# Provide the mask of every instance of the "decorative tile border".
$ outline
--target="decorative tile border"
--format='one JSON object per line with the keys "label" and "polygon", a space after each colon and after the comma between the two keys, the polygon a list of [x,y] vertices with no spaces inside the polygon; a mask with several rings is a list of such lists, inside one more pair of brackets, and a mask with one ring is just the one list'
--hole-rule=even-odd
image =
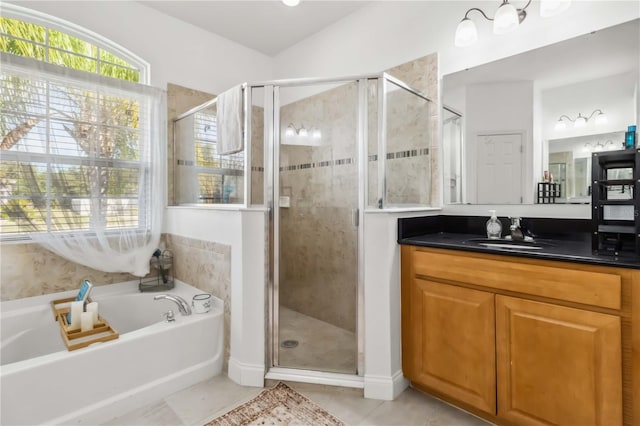
{"label": "decorative tile border", "polygon": [[[301,170],[313,168],[318,168],[335,166],[356,164],[356,160],[353,158],[346,158],[344,159],[332,160],[309,163],[304,163],[295,165],[283,166],[280,167],[280,171],[286,171]],[[417,149],[407,150],[389,153],[387,155],[387,159],[401,159],[429,155],[429,148]],[[369,162],[373,162],[378,161],[378,154],[368,156]]]}

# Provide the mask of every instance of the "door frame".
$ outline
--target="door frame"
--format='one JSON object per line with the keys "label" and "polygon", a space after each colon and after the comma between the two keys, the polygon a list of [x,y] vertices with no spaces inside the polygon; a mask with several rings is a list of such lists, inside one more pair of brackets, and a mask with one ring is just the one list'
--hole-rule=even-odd
{"label": "door frame", "polygon": [[[367,85],[368,77],[338,79],[334,81],[306,79],[290,84],[279,84],[279,82],[263,86],[265,90],[264,151],[264,174],[265,197],[269,213],[269,219],[267,237],[267,245],[269,252],[267,299],[268,317],[266,335],[266,364],[268,369],[275,368],[281,370],[289,368],[279,366],[279,314],[280,240],[280,210],[279,205],[280,187],[280,88],[295,86],[300,87],[336,83],[357,83],[357,111],[356,146],[355,151],[357,170],[357,211],[353,218],[357,220],[356,251],[357,266],[356,315],[356,376],[364,376],[364,220],[366,179],[367,119]],[[306,370],[290,369],[298,372]],[[318,370],[307,370],[311,373]]]}

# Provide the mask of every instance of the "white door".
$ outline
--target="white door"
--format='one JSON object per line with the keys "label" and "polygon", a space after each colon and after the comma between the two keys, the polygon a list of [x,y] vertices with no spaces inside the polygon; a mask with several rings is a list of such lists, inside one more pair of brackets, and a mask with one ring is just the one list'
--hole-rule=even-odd
{"label": "white door", "polygon": [[518,204],[522,203],[523,134],[519,133],[511,134],[480,134],[477,138],[477,200],[477,204]]}

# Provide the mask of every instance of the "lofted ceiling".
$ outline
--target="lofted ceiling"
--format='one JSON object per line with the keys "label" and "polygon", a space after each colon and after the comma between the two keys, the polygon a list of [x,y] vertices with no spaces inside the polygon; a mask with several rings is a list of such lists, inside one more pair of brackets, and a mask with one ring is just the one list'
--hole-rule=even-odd
{"label": "lofted ceiling", "polygon": [[370,1],[321,1],[304,0],[296,7],[286,6],[279,0],[245,1],[217,1],[140,1],[145,5],[166,14],[270,56],[274,56],[289,47],[318,32],[366,5]]}

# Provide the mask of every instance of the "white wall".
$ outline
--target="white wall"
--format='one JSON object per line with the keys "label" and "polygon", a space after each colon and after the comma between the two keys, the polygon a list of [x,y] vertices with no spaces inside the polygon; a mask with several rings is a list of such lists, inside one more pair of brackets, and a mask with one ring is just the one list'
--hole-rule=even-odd
{"label": "white wall", "polygon": [[574,1],[569,9],[559,16],[545,19],[539,18],[539,3],[535,0],[528,9],[528,16],[521,27],[516,32],[503,36],[491,35],[490,22],[477,19],[480,40],[473,46],[466,48],[456,48],[453,43],[455,29],[467,10],[472,7],[480,7],[492,15],[500,3],[496,1],[421,1],[407,2],[383,1],[374,2],[326,29],[276,55],[274,73],[279,78],[324,76],[340,76],[381,71],[431,53],[438,52],[440,74],[444,75],[573,37],[640,17],[640,7],[636,1]]}
{"label": "white wall", "polygon": [[146,6],[142,2],[126,1],[21,1],[14,4],[55,16],[86,28],[124,47],[150,63],[151,69],[151,85],[165,89],[168,82],[210,93],[219,93],[235,85],[246,81],[267,80],[273,77],[273,59],[263,54],[179,20],[168,16]]}
{"label": "white wall", "polygon": [[[589,81],[547,90],[542,92],[542,140],[566,138],[595,134],[614,132],[626,129],[628,125],[635,124],[636,119],[634,94],[638,76],[633,72]],[[598,108],[607,115],[607,124],[595,124],[595,115],[583,128],[574,128],[573,123],[566,121],[567,127],[563,130],[555,130],[555,125],[559,117],[564,114],[575,120],[579,112],[587,117]]]}

